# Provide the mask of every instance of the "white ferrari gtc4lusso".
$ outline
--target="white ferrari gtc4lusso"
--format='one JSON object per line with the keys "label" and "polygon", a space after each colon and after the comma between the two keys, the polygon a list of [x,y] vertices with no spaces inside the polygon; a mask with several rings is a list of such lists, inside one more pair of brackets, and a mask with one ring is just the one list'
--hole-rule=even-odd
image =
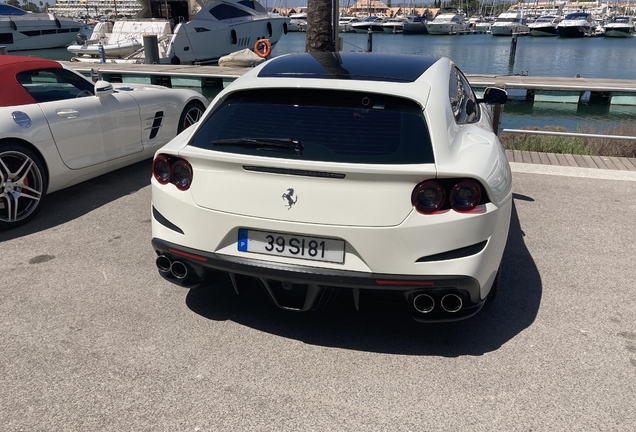
{"label": "white ferrari gtc4lusso", "polygon": [[105,81],[94,82],[56,61],[22,56],[0,55],[0,78],[2,93],[0,97],[0,229],[8,229],[25,223],[34,217],[41,207],[46,195],[72,185],[148,158],[183,130],[198,121],[207,107],[207,100],[194,90],[174,89],[159,86],[136,84],[111,84]]}
{"label": "white ferrari gtc4lusso", "polygon": [[493,129],[490,105],[505,103],[507,96],[503,89],[486,88],[481,99],[476,97],[463,73],[450,59],[400,55],[312,53],[275,57],[238,79],[216,97],[202,120],[156,152],[152,167],[152,244],[157,255],[156,264],[162,277],[184,287],[208,286],[225,277],[240,294],[242,282],[257,281],[280,309],[303,311],[320,308],[337,292],[351,297],[357,308],[366,295],[400,295],[412,316],[419,321],[459,320],[473,315],[496,293],[512,207],[511,174],[507,158]]}

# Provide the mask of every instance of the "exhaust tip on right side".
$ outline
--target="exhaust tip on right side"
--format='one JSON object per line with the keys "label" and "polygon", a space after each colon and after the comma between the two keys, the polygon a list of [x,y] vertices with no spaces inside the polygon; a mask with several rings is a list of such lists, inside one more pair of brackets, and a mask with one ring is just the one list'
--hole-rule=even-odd
{"label": "exhaust tip on right side", "polygon": [[462,307],[463,303],[461,297],[455,294],[448,294],[443,296],[440,303],[442,308],[447,312],[452,313],[458,312]]}

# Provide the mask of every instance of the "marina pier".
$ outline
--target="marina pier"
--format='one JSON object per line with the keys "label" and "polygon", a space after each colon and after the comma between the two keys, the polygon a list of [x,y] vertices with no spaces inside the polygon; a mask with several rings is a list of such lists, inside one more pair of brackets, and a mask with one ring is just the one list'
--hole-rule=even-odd
{"label": "marina pier", "polygon": [[[478,91],[487,87],[494,86],[506,89],[511,99],[524,99],[528,101],[567,103],[576,104],[584,102],[600,104],[636,106],[636,80],[575,77],[546,77],[522,75],[494,75],[466,74],[470,84]],[[252,68],[188,65],[144,64],[91,63],[63,62],[67,66],[87,75],[99,72],[104,79],[112,82],[157,84],[172,87],[193,87],[222,89]]]}

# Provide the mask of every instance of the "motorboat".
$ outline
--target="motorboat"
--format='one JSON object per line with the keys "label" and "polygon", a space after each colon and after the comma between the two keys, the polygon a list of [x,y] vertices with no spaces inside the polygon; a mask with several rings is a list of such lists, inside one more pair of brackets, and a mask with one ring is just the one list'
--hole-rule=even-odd
{"label": "motorboat", "polygon": [[460,32],[464,32],[468,30],[468,22],[467,22],[464,14],[453,11],[454,12],[443,12],[436,16],[433,20],[426,23],[426,27],[429,34],[434,35],[449,35],[456,34]]}
{"label": "motorboat", "polygon": [[351,26],[354,23],[362,21],[358,17],[354,16],[341,16],[340,15],[338,24],[340,33],[349,33],[354,32],[354,31]]}
{"label": "motorboat", "polygon": [[404,25],[408,20],[408,18],[404,16],[398,16],[393,18],[390,18],[382,24],[383,29],[385,33],[390,33],[388,34],[397,33],[403,33]]}
{"label": "motorboat", "polygon": [[509,36],[514,33],[516,34],[527,33],[529,30],[526,16],[521,12],[504,12],[499,15],[491,26],[490,31],[493,36]]}
{"label": "motorboat", "polygon": [[538,18],[532,23],[528,24],[530,36],[536,37],[549,36],[558,36],[557,26],[560,21],[560,17],[553,15],[543,15]]}
{"label": "motorboat", "polygon": [[562,21],[558,23],[557,28],[559,37],[569,37],[567,38],[592,36],[595,32],[595,25],[591,14],[586,12],[574,12],[566,15]]}
{"label": "motorboat", "polygon": [[427,34],[428,32],[426,25],[426,21],[424,18],[413,16],[410,20],[406,21],[403,25],[403,34]]}
{"label": "motorboat", "polygon": [[17,51],[56,48],[66,46],[74,41],[77,34],[86,26],[82,22],[60,17],[47,13],[30,13],[8,4],[0,3],[0,45],[6,47],[8,51]]}
{"label": "motorboat", "polygon": [[298,13],[289,15],[290,21],[288,28],[288,32],[306,32],[307,28],[307,13],[305,12]]}
{"label": "motorboat", "polygon": [[491,26],[493,21],[486,19],[482,17],[474,17],[469,19],[469,29],[476,33],[486,33],[490,32]]}
{"label": "motorboat", "polygon": [[[122,33],[116,36],[111,34],[108,40],[109,50],[102,44],[107,58],[121,60],[120,62],[145,62],[144,47],[138,45],[144,34],[157,35],[159,63],[184,64],[198,64],[215,63],[221,57],[247,48],[252,50],[259,39],[267,39],[272,48],[288,30],[290,18],[269,12],[255,0],[198,0],[201,9],[189,20],[188,8],[180,9],[182,2],[174,2],[171,15],[178,16],[169,20],[156,18],[154,22],[160,22],[160,29],[150,26],[150,20],[143,15],[155,15],[157,5],[155,0],[139,0],[143,7],[140,17],[133,20],[123,21],[121,25],[114,24],[112,33]],[[138,46],[133,53],[123,56],[115,50],[115,41],[121,45],[127,43]],[[73,60],[94,62],[94,54],[75,56]],[[85,45],[99,45],[99,35],[85,42]],[[163,0],[158,6],[162,7],[167,0]],[[74,45],[73,50],[81,49]]]}
{"label": "motorboat", "polygon": [[634,33],[634,22],[632,16],[615,16],[607,23],[602,27],[604,36],[609,37],[631,37]]}
{"label": "motorboat", "polygon": [[375,33],[384,33],[383,24],[386,20],[385,18],[377,16],[370,16],[361,21],[352,23],[351,26],[352,30],[356,33],[366,33],[370,32]]}
{"label": "motorboat", "polygon": [[[79,34],[77,38],[76,43],[68,46],[67,50],[77,56],[92,58],[98,57],[113,58],[123,58],[143,49],[144,43],[143,39],[144,35],[155,35],[159,44],[165,44],[172,36],[171,24],[166,20],[151,20],[129,21],[125,20],[97,22],[90,38],[85,39]],[[165,45],[162,52],[166,52]]]}

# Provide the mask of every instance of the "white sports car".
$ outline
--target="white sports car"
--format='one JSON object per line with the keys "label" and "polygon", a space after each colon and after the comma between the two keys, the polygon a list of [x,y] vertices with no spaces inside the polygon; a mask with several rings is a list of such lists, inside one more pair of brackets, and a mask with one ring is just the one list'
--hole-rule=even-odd
{"label": "white sports car", "polygon": [[250,71],[219,94],[202,120],[158,151],[153,161],[152,196],[152,244],[157,254],[156,264],[162,277],[186,288],[210,284],[226,276],[239,294],[245,277],[258,282],[279,308],[303,311],[321,307],[336,291],[350,296],[357,308],[365,295],[400,294],[413,317],[421,322],[463,319],[477,313],[498,288],[502,256],[507,239],[512,204],[510,167],[492,125],[491,105],[506,102],[506,91],[489,87],[478,100],[461,71],[449,59],[399,55],[322,53],[279,56]]}
{"label": "white sports car", "polygon": [[23,224],[35,216],[47,194],[150,157],[156,150],[199,119],[207,107],[207,99],[193,90],[174,90],[159,86],[119,84],[117,88],[105,81],[94,82],[55,61],[22,56],[0,55],[0,78],[2,93],[0,97],[0,229],[7,229]]}

